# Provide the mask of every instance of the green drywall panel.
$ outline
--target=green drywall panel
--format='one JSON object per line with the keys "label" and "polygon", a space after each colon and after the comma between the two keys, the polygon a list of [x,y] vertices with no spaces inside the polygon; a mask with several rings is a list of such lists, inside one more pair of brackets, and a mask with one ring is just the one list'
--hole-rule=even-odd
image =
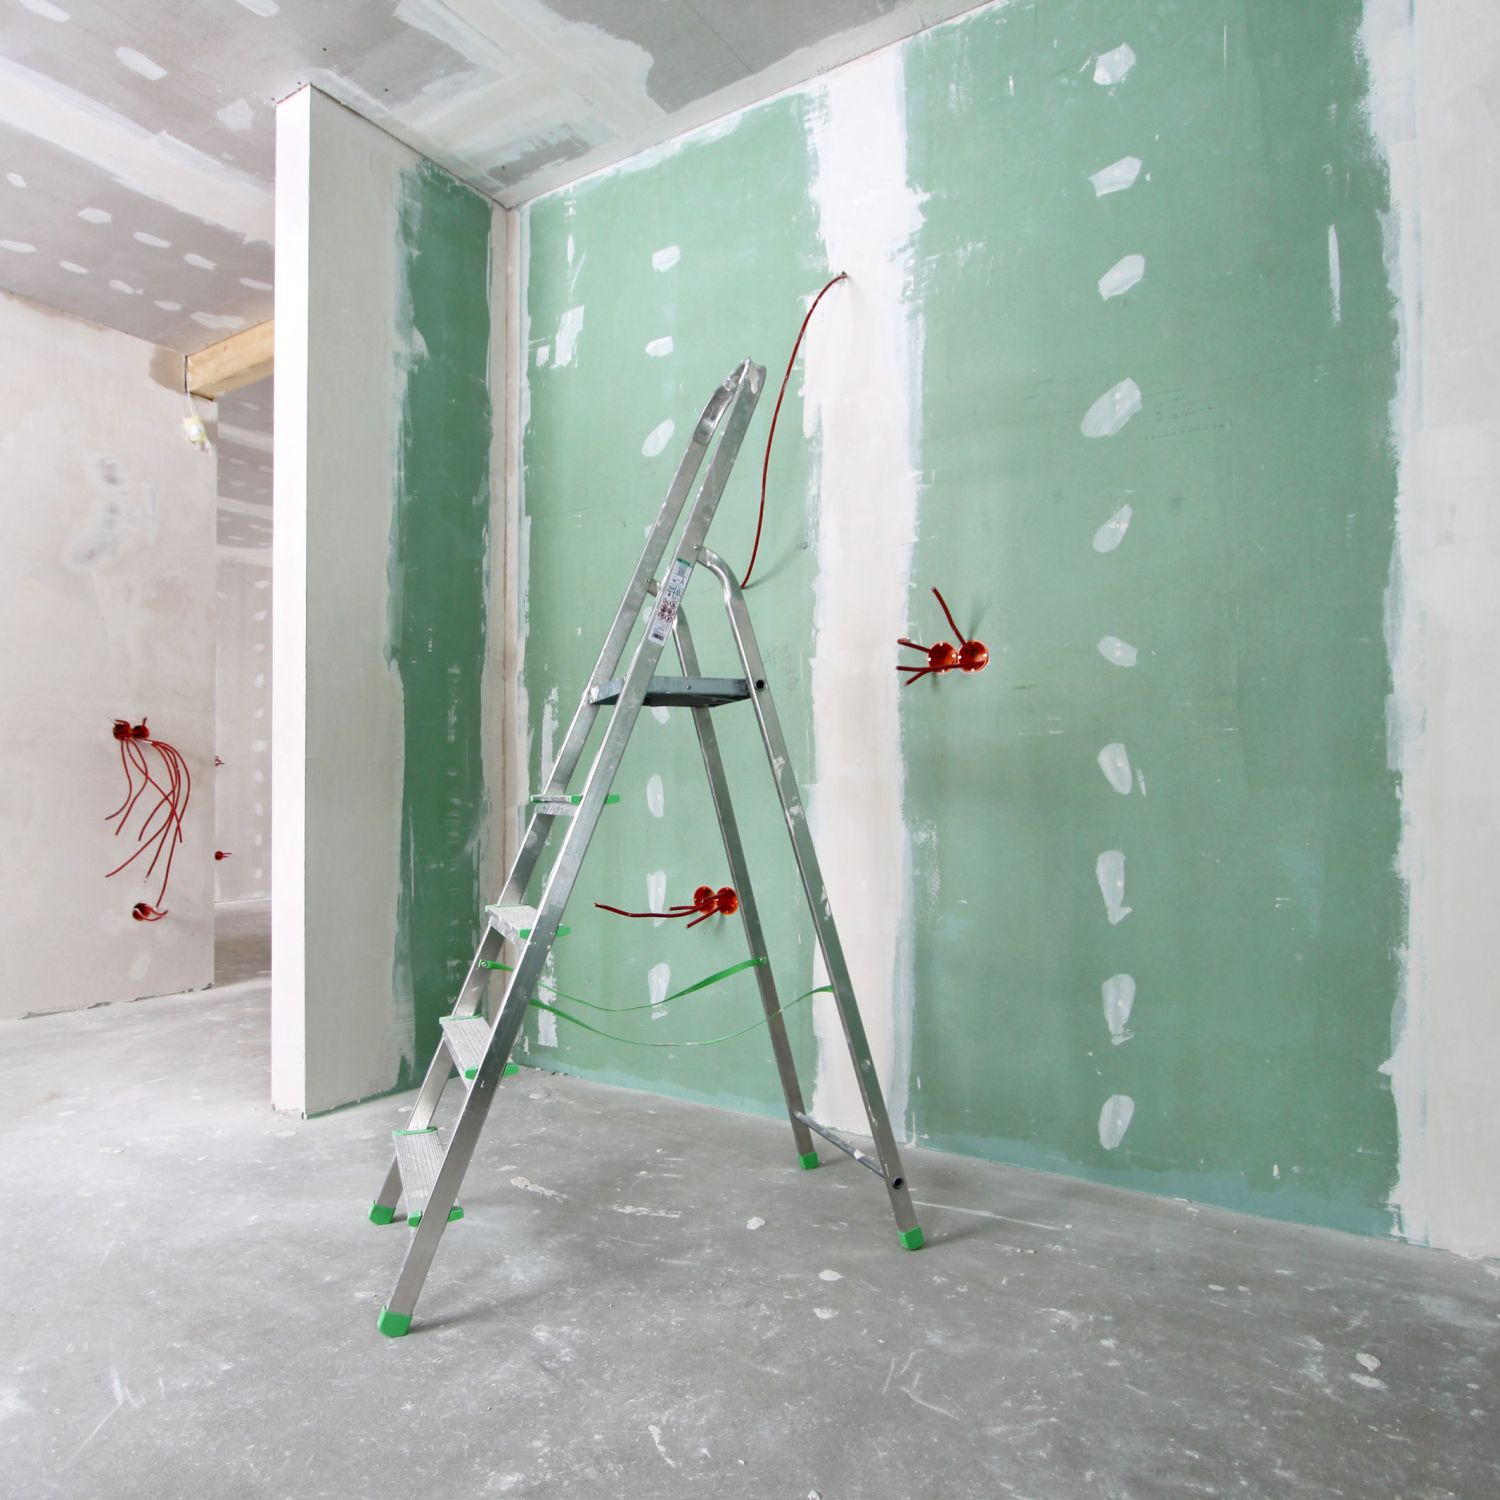
{"label": "green drywall panel", "polygon": [[486,647],[487,550],[492,403],[488,380],[491,205],[440,169],[424,161],[404,175],[399,210],[397,354],[400,398],[400,453],[392,531],[388,658],[400,676],[404,709],[401,852],[394,982],[398,1005],[410,1008],[415,1026],[397,1088],[417,1082],[438,1043],[440,1018],[448,1013],[473,955],[482,901],[478,867],[486,805],[481,743],[481,683]]}
{"label": "green drywall panel", "polygon": [[[1387,182],[1365,129],[1357,4],[1224,0],[1177,7],[1097,2],[992,11],[907,49],[911,180],[923,194],[923,497],[912,618],[932,620],[924,586],[937,582],[995,653],[982,678],[919,683],[903,697],[909,821],[938,835],[917,845],[916,984],[914,1123],[921,1138],[998,1158],[1349,1229],[1388,1231],[1397,1137],[1386,1077],[1404,912],[1395,867],[1398,786],[1386,763],[1384,597],[1391,565],[1396,484],[1387,420],[1395,373],[1395,324],[1380,251]],[[1085,438],[1079,420],[1099,395],[1129,376],[1143,392],[1143,410],[1113,437]],[[1100,985],[1120,972],[1137,981],[1129,1041],[1111,1043]],[[1125,854],[1127,917],[1110,924],[1094,871],[1103,850]],[[1122,742],[1145,783],[1119,795],[1095,760],[1108,743]],[[1116,1150],[1100,1145],[1099,1110],[1115,1094],[1134,1100],[1133,1120]],[[1144,163],[1132,189],[1096,197],[1089,175],[1128,154]],[[1125,295],[1104,300],[1097,280],[1127,254],[1145,256],[1145,278]],[[1093,57],[1127,41],[1138,61],[1121,84],[1095,84]],[[1134,517],[1115,551],[1095,551],[1094,531],[1127,503]],[[1138,647],[1135,667],[1111,665],[1095,644],[1109,634]],[[1341,270],[1340,321],[1333,320],[1328,226],[1336,226]]]}
{"label": "green drywall panel", "polygon": [[[522,446],[526,572],[524,667],[534,790],[562,737],[699,410],[715,386],[745,356],[768,366],[768,384],[709,538],[716,551],[744,566],[753,534],[761,458],[775,390],[807,299],[828,279],[811,207],[803,100],[787,99],[741,118],[731,131],[658,158],[649,170],[616,172],[538,201],[525,214],[527,416]],[[592,910],[595,900],[644,911],[649,872],[664,871],[667,904],[689,901],[696,885],[730,882],[690,714],[673,708],[663,721],[644,710],[615,784],[622,803],[605,811],[569,912],[574,934],[556,947],[552,973],[562,989],[611,1006],[649,1000],[652,968],[666,963],[673,991],[745,956],[739,919],[716,917],[686,932],[684,922],[633,921]],[[811,629],[813,572],[806,498],[815,457],[792,417],[778,431],[765,540],[749,596],[793,755],[805,776],[812,764],[805,672]],[[757,1112],[777,1111],[781,1098],[766,1036],[760,1032],[715,1048],[654,1051],[608,1043],[557,1020],[557,1047],[540,1046],[534,1012],[524,1042],[534,1065]],[[810,988],[812,936],[749,704],[721,709],[715,719],[751,864],[775,976],[784,1001]],[[657,1013],[619,1017],[609,1028],[653,1042],[720,1036],[760,1014],[755,977],[749,972]],[[700,571],[684,600],[705,672],[739,675],[716,583]],[[807,1005],[788,1019],[799,1058],[811,1066]],[[668,419],[676,430],[657,457],[642,454],[646,436]],[[663,814],[655,817],[646,802],[652,777],[661,778]],[[669,644],[662,671],[679,670]]]}
{"label": "green drywall panel", "polygon": [[[931,1145],[1294,1219],[1385,1233],[1398,1144],[1386,1077],[1405,913],[1395,866],[1399,787],[1386,762],[1384,598],[1391,568],[1396,480],[1388,433],[1397,336],[1381,247],[1386,175],[1366,132],[1356,1],[1203,0],[1190,6],[1082,2],[988,9],[906,45],[909,179],[924,203],[910,298],[924,356],[918,434],[922,494],[908,618],[914,639],[945,635],[929,586],[937,583],[994,657],[980,677],[929,679],[902,693],[905,817],[913,836],[916,1003],[908,1130]],[[524,664],[533,760],[560,736],[688,425],[707,388],[746,351],[779,372],[803,299],[827,279],[809,199],[811,89],[744,114],[734,126],[541,201],[528,212],[525,494],[529,620]],[[677,712],[665,726],[643,718],[577,897],[643,907],[647,870],[666,869],[669,901],[722,876],[690,728]],[[804,444],[796,380],[778,434],[765,581],[750,596],[804,783],[813,765],[807,677],[814,559],[806,510],[818,455]],[[738,933],[717,921],[688,933],[598,915],[558,949],[557,982],[593,999],[644,1000],[649,966],[669,960],[673,989],[740,956]],[[531,1062],[756,1110],[779,1101],[763,1038],[708,1054],[640,1053],[559,1031],[557,1049],[538,1048],[531,1023]],[[780,827],[744,809],[762,898],[787,993],[811,983],[806,932]],[[714,536],[729,557],[746,556],[769,393]],[[1127,377],[1143,392],[1143,410],[1112,438],[1085,438],[1079,424],[1093,401]],[[752,729],[719,715],[737,791],[764,787]],[[1100,989],[1116,973],[1137,983],[1128,1041],[1112,1044]],[[1127,917],[1108,922],[1094,863],[1107,850],[1125,854]],[[688,598],[707,663],[723,666],[722,636],[701,582]],[[1115,1094],[1135,1103],[1129,1129],[1113,1151],[1099,1142],[1100,1107]],[[1127,796],[1110,788],[1096,756],[1118,741],[1141,777]],[[1130,189],[1097,197],[1089,175],[1129,155],[1143,163]],[[1098,279],[1126,255],[1145,257],[1140,285],[1106,301]],[[719,1034],[690,1001],[646,1036]],[[1122,83],[1094,83],[1095,58],[1125,42],[1137,59]],[[1115,550],[1095,551],[1094,532],[1126,503],[1134,515]],[[667,415],[678,431],[660,460],[640,457],[641,440]],[[569,308],[585,308],[568,362],[557,368],[556,337]],[[1135,667],[1112,666],[1096,644],[1112,634],[1139,649]],[[665,818],[643,808],[649,775],[664,777]],[[682,247],[675,271],[652,271],[653,250]],[[1338,238],[1338,320],[1330,280],[1330,225]],[[792,1029],[811,1093],[806,1019]],[[644,346],[670,334],[673,355],[653,360]]]}

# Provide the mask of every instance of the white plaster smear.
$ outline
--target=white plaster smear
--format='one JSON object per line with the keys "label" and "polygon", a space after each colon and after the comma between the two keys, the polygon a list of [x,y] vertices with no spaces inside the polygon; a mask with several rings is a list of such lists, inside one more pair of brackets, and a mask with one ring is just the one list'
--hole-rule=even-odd
{"label": "white plaster smear", "polygon": [[1145,273],[1145,257],[1137,252],[1124,256],[1106,271],[1097,284],[1101,298],[1108,300],[1131,289],[1141,281]]}
{"label": "white plaster smear", "polygon": [[1096,877],[1104,902],[1108,919],[1111,925],[1117,925],[1134,910],[1124,903],[1125,885],[1125,857],[1121,850],[1109,850],[1100,854],[1096,861]]}
{"label": "white plaster smear", "polygon": [[1341,324],[1342,311],[1341,298],[1341,265],[1339,243],[1336,226],[1331,223],[1328,227],[1328,266],[1332,320],[1335,326]]}
{"label": "white plaster smear", "polygon": [[[830,274],[845,270],[851,278],[825,299],[805,345],[805,427],[819,435],[820,470],[813,507],[817,554],[811,681],[816,762],[808,815],[893,1128],[900,1132],[907,1112],[913,993],[908,931],[911,908],[911,853],[903,813],[905,768],[901,752],[897,675],[890,670],[889,642],[904,633],[916,523],[918,484],[912,393],[918,386],[921,335],[905,293],[922,200],[907,182],[903,55],[889,48],[829,77],[813,100],[810,133],[816,167],[813,194]],[[813,1015],[819,1051],[812,1110],[824,1122],[863,1133],[868,1127],[832,997],[818,996]]]}
{"label": "white plaster smear", "polygon": [[1360,43],[1371,70],[1369,109],[1373,135],[1389,163],[1391,211],[1383,217],[1387,274],[1397,301],[1400,374],[1391,410],[1392,443],[1399,457],[1396,550],[1386,608],[1393,681],[1388,720],[1389,763],[1402,777],[1399,869],[1409,894],[1404,981],[1393,1019],[1395,1050],[1387,1066],[1399,1130],[1398,1176],[1391,1200],[1402,1236],[1471,1255],[1500,1255],[1500,1107],[1500,1014],[1495,1004],[1492,904],[1500,819],[1495,767],[1500,764],[1500,700],[1481,685],[1493,682],[1495,641],[1500,638],[1500,532],[1494,523],[1494,496],[1500,489],[1500,302],[1475,290],[1489,287],[1500,226],[1500,198],[1474,189],[1475,163],[1494,158],[1493,79],[1500,68],[1500,8],[1486,0],[1411,7],[1407,0],[1366,0]]}
{"label": "white plaster smear", "polygon": [[1095,532],[1092,542],[1093,549],[1100,553],[1107,553],[1116,549],[1123,540],[1133,516],[1133,507],[1127,503],[1118,510]]}
{"label": "white plaster smear", "polygon": [[1109,86],[1121,82],[1133,68],[1137,60],[1136,55],[1128,43],[1123,43],[1115,48],[1100,55],[1097,60],[1093,80],[1097,85]]}
{"label": "white plaster smear", "polygon": [[1103,982],[1101,992],[1104,1015],[1114,1045],[1120,1045],[1132,1038],[1132,1034],[1127,1028],[1136,993],[1136,983],[1133,977],[1126,973],[1118,973]]}
{"label": "white plaster smear", "polygon": [[661,774],[653,774],[648,780],[645,791],[646,801],[649,812],[653,817],[660,818],[664,815],[664,783]]}
{"label": "white plaster smear", "polygon": [[659,962],[648,971],[648,996],[650,1004],[659,1008],[652,1011],[652,1020],[659,1019],[667,1013],[661,1008],[669,991],[671,972],[670,964]]}
{"label": "white plaster smear", "polygon": [[1080,429],[1087,438],[1108,438],[1118,433],[1142,407],[1141,391],[1133,379],[1125,378],[1093,402],[1082,420]]}
{"label": "white plaster smear", "polygon": [[651,258],[653,268],[660,273],[672,268],[680,261],[681,255],[680,248],[676,245],[671,245],[660,249],[654,252]]}
{"label": "white plaster smear", "polygon": [[555,340],[554,368],[566,367],[572,363],[584,321],[585,306],[579,305],[567,309],[561,316]]}
{"label": "white plaster smear", "polygon": [[[665,911],[667,879],[665,871],[657,869],[646,876],[647,898],[647,910],[656,911]],[[653,919],[653,927],[661,927],[665,918]]]}
{"label": "white plaster smear", "polygon": [[675,432],[675,423],[670,419],[666,419],[653,428],[644,440],[641,450],[642,455],[648,458],[658,456],[665,448]]}
{"label": "white plaster smear", "polygon": [[1137,648],[1113,635],[1106,635],[1097,644],[1097,649],[1106,660],[1117,666],[1124,668],[1134,667],[1138,658]]}
{"label": "white plaster smear", "polygon": [[1102,748],[1097,758],[1101,771],[1114,790],[1122,795],[1129,795],[1133,785],[1132,772],[1127,750],[1123,743],[1113,742]]}
{"label": "white plaster smear", "polygon": [[1135,1107],[1133,1099],[1129,1095],[1117,1094],[1106,1100],[1101,1110],[1098,1123],[1098,1133],[1101,1146],[1108,1150],[1117,1149],[1131,1123]]}
{"label": "white plaster smear", "polygon": [[228,166],[165,133],[153,133],[103,105],[13,61],[0,56],[0,123],[82,158],[124,186],[203,221],[230,229],[248,241],[272,243],[275,204],[269,186],[254,176]]}
{"label": "white plaster smear", "polygon": [[1129,189],[1136,181],[1142,166],[1141,160],[1134,156],[1126,156],[1090,175],[1089,179],[1098,197]]}
{"label": "white plaster smear", "polygon": [[674,340],[670,335],[648,341],[645,347],[645,351],[648,356],[656,358],[665,357],[673,352]]}

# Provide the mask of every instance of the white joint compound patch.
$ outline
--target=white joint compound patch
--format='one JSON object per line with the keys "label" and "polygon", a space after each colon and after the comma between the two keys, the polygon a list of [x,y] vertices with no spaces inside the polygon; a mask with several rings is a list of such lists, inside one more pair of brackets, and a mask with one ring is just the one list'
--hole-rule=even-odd
{"label": "white joint compound patch", "polygon": [[[818,546],[811,679],[815,764],[808,813],[879,1079],[898,1131],[907,1114],[913,991],[910,948],[903,939],[911,910],[911,854],[903,811],[905,768],[901,750],[897,675],[890,670],[889,642],[905,632],[918,492],[912,393],[920,387],[920,331],[907,290],[913,239],[922,222],[920,198],[910,185],[907,171],[905,81],[901,53],[891,48],[827,78],[810,111],[810,140],[816,166],[813,196],[827,259],[825,279],[842,270],[851,278],[826,297],[805,341],[805,429],[818,432],[819,471],[809,513]],[[813,1015],[819,1051],[812,1110],[820,1120],[845,1129],[867,1129],[860,1096],[832,997],[818,996]]]}

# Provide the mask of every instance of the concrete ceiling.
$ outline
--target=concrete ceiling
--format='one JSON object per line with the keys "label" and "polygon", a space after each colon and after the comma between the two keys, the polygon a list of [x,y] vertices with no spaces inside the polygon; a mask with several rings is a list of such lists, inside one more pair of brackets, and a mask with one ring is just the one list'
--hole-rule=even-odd
{"label": "concrete ceiling", "polygon": [[973,6],[972,0],[233,0],[10,0],[0,22],[0,288],[186,353],[272,315],[274,103],[307,82],[325,90],[499,201],[514,204]]}

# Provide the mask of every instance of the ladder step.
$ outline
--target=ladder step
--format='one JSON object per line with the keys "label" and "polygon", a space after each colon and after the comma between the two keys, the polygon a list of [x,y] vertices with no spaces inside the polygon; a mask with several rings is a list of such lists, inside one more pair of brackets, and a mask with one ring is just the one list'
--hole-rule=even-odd
{"label": "ladder step", "polygon": [[[524,942],[537,925],[538,915],[536,908],[525,905],[513,905],[509,906],[489,905],[485,909],[491,924],[508,940],[515,942]],[[560,925],[556,932],[559,937],[566,935],[572,930],[565,925]]]}
{"label": "ladder step", "polygon": [[[746,678],[696,677],[670,677],[654,676],[650,681],[644,700],[645,706],[711,708],[749,699],[751,690]],[[615,678],[590,691],[589,701],[596,706],[607,706],[617,702],[624,685],[624,678]]]}
{"label": "ladder step", "polygon": [[481,1015],[444,1017],[441,1022],[444,1039],[454,1063],[467,1083],[472,1081],[486,1050],[490,1033],[489,1022]]}
{"label": "ladder step", "polygon": [[[407,1223],[416,1227],[424,1213],[444,1157],[444,1145],[436,1126],[417,1130],[394,1132],[395,1149],[407,1211]],[[449,1216],[450,1220],[462,1217],[462,1209],[455,1205]]]}
{"label": "ladder step", "polygon": [[[530,805],[540,814],[551,816],[576,816],[578,808],[582,801],[582,794],[570,795],[566,794],[558,795],[536,794],[530,798]],[[614,805],[620,801],[620,794],[606,794],[605,805]]]}

